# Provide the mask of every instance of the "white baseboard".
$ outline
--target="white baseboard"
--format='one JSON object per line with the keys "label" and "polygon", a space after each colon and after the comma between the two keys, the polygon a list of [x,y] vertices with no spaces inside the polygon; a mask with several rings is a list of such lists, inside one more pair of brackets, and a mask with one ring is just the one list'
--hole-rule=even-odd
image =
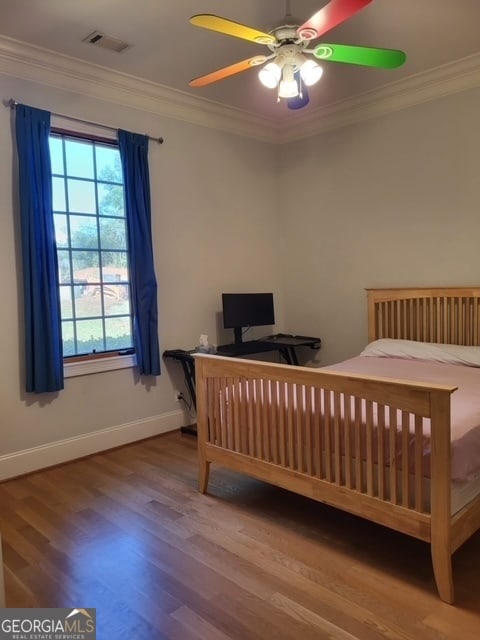
{"label": "white baseboard", "polygon": [[0,456],[0,481],[59,464],[146,438],[172,431],[180,428],[184,422],[185,418],[183,411],[175,411],[113,427],[24,450]]}

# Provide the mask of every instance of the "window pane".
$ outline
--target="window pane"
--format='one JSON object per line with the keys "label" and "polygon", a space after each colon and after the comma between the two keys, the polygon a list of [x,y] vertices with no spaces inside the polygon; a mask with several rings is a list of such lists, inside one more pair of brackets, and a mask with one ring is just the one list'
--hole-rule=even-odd
{"label": "window pane", "polygon": [[120,157],[118,148],[105,146],[96,145],[95,149],[96,153],[97,176],[97,180],[100,180],[119,183],[123,184],[123,180]]}
{"label": "window pane", "polygon": [[100,286],[95,286],[89,285],[88,289],[83,288],[84,294],[80,287],[75,287],[74,296],[75,294],[75,316],[78,318],[87,318],[97,317],[102,315],[102,309],[100,291]]}
{"label": "window pane", "polygon": [[68,235],[67,220],[67,216],[63,214],[54,214],[55,235],[57,247],[64,247],[68,246]]}
{"label": "window pane", "polygon": [[69,356],[76,355],[77,351],[76,350],[74,339],[74,323],[70,321],[62,321],[62,329],[63,349],[63,353],[64,357]]}
{"label": "window pane", "polygon": [[99,214],[104,215],[121,217],[125,217],[124,200],[124,194],[123,185],[116,185],[99,183],[98,188]]}
{"label": "window pane", "polygon": [[90,142],[86,142],[66,140],[65,145],[66,165],[67,175],[71,177],[80,177],[94,179],[93,149]]}
{"label": "window pane", "polygon": [[108,266],[103,269],[103,279],[105,283],[116,283],[121,282],[122,276],[121,271],[112,266]]}
{"label": "window pane", "polygon": [[75,281],[85,280],[91,283],[100,283],[99,257],[98,252],[92,251],[76,251],[72,253],[72,261]]}
{"label": "window pane", "polygon": [[70,266],[70,258],[68,250],[61,250],[57,249],[58,264],[59,270],[59,279],[60,283],[71,283],[72,281]]}
{"label": "window pane", "polygon": [[129,289],[127,285],[104,285],[103,288],[104,303],[105,315],[121,315],[130,314],[129,293]]}
{"label": "window pane", "polygon": [[127,248],[126,239],[126,228],[124,219],[120,219],[100,218],[100,242],[102,250],[109,249],[117,249],[124,250]]}
{"label": "window pane", "polygon": [[78,347],[80,353],[90,353],[94,351],[104,351],[103,330],[103,325],[102,320],[97,319],[95,320],[80,320],[76,322]]}
{"label": "window pane", "polygon": [[73,294],[75,299],[85,296],[89,294],[89,289],[88,280],[84,279],[75,279],[75,283],[73,289]]}
{"label": "window pane", "polygon": [[63,148],[62,139],[54,137],[50,137],[49,142],[52,173],[64,175]]}
{"label": "window pane", "polygon": [[66,211],[65,188],[65,182],[63,178],[52,178],[52,205],[54,211]]}
{"label": "window pane", "polygon": [[73,309],[71,293],[71,286],[60,286],[61,314],[62,318],[73,318]]}
{"label": "window pane", "polygon": [[96,213],[95,189],[94,182],[90,182],[81,180],[68,179],[68,194],[69,212],[85,213]]}
{"label": "window pane", "polygon": [[[129,277],[127,265],[128,255],[126,251],[107,252],[101,252],[104,278],[113,278],[117,281],[129,281]],[[109,281],[114,281],[110,279]]]}
{"label": "window pane", "polygon": [[88,249],[98,249],[98,237],[97,216],[89,216],[69,215],[70,222],[71,244],[71,248]]}
{"label": "window pane", "polygon": [[106,348],[110,350],[131,348],[133,346],[133,342],[131,332],[131,325],[129,316],[122,318],[113,318],[105,320],[106,342]]}

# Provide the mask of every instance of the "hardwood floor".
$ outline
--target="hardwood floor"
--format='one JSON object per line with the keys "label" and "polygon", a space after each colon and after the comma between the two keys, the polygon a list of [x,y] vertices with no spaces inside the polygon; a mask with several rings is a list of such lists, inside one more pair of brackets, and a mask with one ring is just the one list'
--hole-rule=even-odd
{"label": "hardwood floor", "polygon": [[97,640],[199,640],[381,640],[431,640],[435,639],[476,640],[480,637],[480,533],[475,534],[453,557],[457,604],[454,608],[439,601],[435,590],[428,546],[421,542],[277,488],[213,467],[208,496],[197,493],[196,439],[176,432],[0,484],[0,529],[3,539],[7,607],[97,607]]}

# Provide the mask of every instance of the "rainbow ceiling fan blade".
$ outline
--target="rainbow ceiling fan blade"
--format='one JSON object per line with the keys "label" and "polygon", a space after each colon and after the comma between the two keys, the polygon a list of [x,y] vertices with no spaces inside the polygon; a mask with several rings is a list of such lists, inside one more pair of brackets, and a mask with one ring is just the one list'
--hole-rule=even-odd
{"label": "rainbow ceiling fan blade", "polygon": [[276,40],[275,36],[237,22],[211,14],[200,14],[190,17],[190,23],[194,25],[253,42],[266,45],[274,43]]}
{"label": "rainbow ceiling fan blade", "polygon": [[332,0],[312,16],[303,24],[297,30],[297,34],[300,39],[305,40],[311,40],[316,39],[351,17],[360,10],[372,2],[372,0]]}
{"label": "rainbow ceiling fan blade", "polygon": [[380,68],[391,69],[399,67],[405,63],[406,55],[403,51],[392,49],[336,44],[328,44],[322,43],[315,48],[313,52],[314,56],[318,59],[351,64]]}
{"label": "rainbow ceiling fan blade", "polygon": [[264,62],[269,58],[266,56],[256,56],[222,68],[210,73],[193,79],[189,82],[189,86],[194,87],[200,87],[208,85],[236,74],[246,70],[253,66],[256,66]]}
{"label": "rainbow ceiling fan blade", "polygon": [[300,26],[290,13],[290,0],[286,0],[286,11],[282,23],[278,23],[270,32],[259,30],[241,23],[212,14],[195,14],[189,19],[192,25],[239,38],[258,44],[263,44],[268,50],[265,55],[253,57],[193,79],[188,83],[192,87],[203,87],[258,65],[264,65],[259,72],[259,81],[268,89],[277,89],[277,100],[286,100],[289,109],[297,109],[307,106],[310,100],[306,84],[311,92],[313,86],[321,79],[323,68],[308,56],[321,60],[385,69],[394,69],[403,65],[406,60],[406,54],[400,50],[342,44],[311,43],[327,32],[341,24],[369,5],[373,0],[322,0],[327,3]]}

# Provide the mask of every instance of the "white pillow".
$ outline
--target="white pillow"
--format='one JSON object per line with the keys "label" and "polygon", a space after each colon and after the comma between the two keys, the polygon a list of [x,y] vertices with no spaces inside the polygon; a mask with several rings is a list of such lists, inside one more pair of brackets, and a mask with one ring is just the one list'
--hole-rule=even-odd
{"label": "white pillow", "polygon": [[389,339],[381,339],[372,342],[361,352],[360,356],[394,357],[408,359],[417,359],[428,360],[446,363],[459,364],[476,367],[480,367],[480,347],[418,342],[409,340]]}

